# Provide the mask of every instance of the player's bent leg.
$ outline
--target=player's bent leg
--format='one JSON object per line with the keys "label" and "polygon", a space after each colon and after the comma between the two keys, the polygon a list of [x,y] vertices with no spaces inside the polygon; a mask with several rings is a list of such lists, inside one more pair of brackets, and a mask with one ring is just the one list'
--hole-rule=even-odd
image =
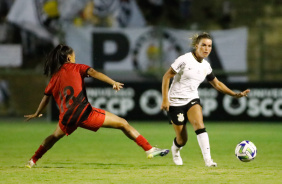
{"label": "player's bent leg", "polygon": [[130,125],[129,124],[126,120],[116,115],[106,111],[106,114],[104,122],[102,126],[102,127],[109,128],[113,128],[122,130],[126,136],[132,140],[134,140],[140,135],[139,132]]}
{"label": "player's bent leg", "polygon": [[175,131],[176,137],[176,141],[178,145],[181,145],[181,147],[185,145],[186,144],[188,140],[188,136],[186,124],[182,125],[180,125],[172,124]]}
{"label": "player's bent leg", "polygon": [[147,157],[148,158],[152,158],[158,156],[165,156],[170,151],[167,149],[162,149],[154,147],[152,147],[146,139],[134,128],[124,119],[120,117],[116,116],[116,115],[106,111],[106,115],[105,120],[102,126],[102,127],[109,128],[113,128],[122,130],[127,137],[135,141],[137,144],[138,145],[143,148],[144,151],[146,151]]}
{"label": "player's bent leg", "polygon": [[41,145],[48,150],[59,140],[63,137],[65,136],[65,134],[61,129],[59,126],[59,124],[58,124],[55,131],[45,139],[44,140]]}
{"label": "player's bent leg", "polygon": [[183,163],[182,159],[180,155],[180,151],[186,143],[188,139],[187,128],[186,129],[186,124],[182,125],[179,125],[173,124],[174,129],[176,134],[176,138],[173,141],[173,143],[171,149],[173,161],[176,165],[183,165]]}
{"label": "player's bent leg", "polygon": [[35,166],[36,162],[54,145],[58,140],[62,138],[65,134],[60,128],[58,124],[57,127],[55,131],[51,135],[44,139],[43,143],[41,144],[35,153],[31,158],[26,165],[27,168],[31,168]]}
{"label": "player's bent leg", "polygon": [[210,150],[209,138],[204,125],[203,120],[202,110],[201,106],[197,104],[197,105],[192,106],[188,111],[187,116],[188,114],[188,118],[194,129],[197,136],[198,143],[201,149],[202,153],[205,163],[206,166],[211,167],[215,167],[218,165],[212,160]]}

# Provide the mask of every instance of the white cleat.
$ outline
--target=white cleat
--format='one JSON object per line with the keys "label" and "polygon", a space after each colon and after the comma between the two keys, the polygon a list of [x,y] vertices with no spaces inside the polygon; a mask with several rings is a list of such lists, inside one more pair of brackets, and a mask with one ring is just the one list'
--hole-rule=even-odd
{"label": "white cleat", "polygon": [[184,147],[179,148],[174,144],[174,140],[173,143],[173,144],[171,148],[171,149],[173,160],[176,165],[183,165],[183,163],[182,159],[180,155],[180,150]]}
{"label": "white cleat", "polygon": [[208,167],[217,167],[217,163],[213,162],[213,160],[211,159],[207,160],[205,160],[205,165]]}
{"label": "white cleat", "polygon": [[150,159],[157,156],[164,156],[168,154],[169,152],[169,150],[167,149],[162,149],[154,147],[153,146],[150,150],[146,151],[147,157],[149,159]]}
{"label": "white cleat", "polygon": [[28,168],[32,168],[35,164],[33,160],[31,158],[25,166]]}

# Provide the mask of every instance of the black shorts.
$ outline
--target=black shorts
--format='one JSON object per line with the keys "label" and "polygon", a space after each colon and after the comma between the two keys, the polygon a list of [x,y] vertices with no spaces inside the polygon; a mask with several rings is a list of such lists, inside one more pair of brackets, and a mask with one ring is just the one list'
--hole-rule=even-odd
{"label": "black shorts", "polygon": [[171,106],[169,107],[169,111],[167,113],[168,118],[170,123],[172,123],[178,125],[182,125],[186,124],[188,120],[187,113],[189,109],[193,106],[197,104],[202,105],[200,104],[200,100],[199,98],[191,100],[188,104],[181,106]]}

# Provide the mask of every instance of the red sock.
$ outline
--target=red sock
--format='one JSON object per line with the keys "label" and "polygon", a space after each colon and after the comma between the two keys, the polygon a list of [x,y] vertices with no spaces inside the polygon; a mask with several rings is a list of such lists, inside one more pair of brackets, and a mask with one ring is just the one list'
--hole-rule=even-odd
{"label": "red sock", "polygon": [[47,151],[47,149],[41,145],[40,146],[33,156],[32,157],[31,159],[33,159],[33,162],[36,163],[38,159],[40,159]]}
{"label": "red sock", "polygon": [[136,143],[140,146],[146,151],[150,150],[152,147],[146,139],[141,135],[139,135],[135,140]]}

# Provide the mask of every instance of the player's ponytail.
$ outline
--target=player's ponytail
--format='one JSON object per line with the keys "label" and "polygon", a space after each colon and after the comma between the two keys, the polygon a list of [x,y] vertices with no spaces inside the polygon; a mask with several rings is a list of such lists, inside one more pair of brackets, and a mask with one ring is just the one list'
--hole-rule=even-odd
{"label": "player's ponytail", "polygon": [[64,45],[60,44],[50,52],[46,59],[44,69],[44,75],[49,76],[51,76],[56,73],[65,62],[67,62],[67,56],[73,53],[73,49],[71,47]]}
{"label": "player's ponytail", "polygon": [[191,46],[193,49],[193,51],[196,47],[196,45],[200,43],[201,39],[208,39],[212,40],[211,36],[207,33],[205,32],[204,32],[200,34],[194,34],[190,39],[192,40],[191,45]]}

